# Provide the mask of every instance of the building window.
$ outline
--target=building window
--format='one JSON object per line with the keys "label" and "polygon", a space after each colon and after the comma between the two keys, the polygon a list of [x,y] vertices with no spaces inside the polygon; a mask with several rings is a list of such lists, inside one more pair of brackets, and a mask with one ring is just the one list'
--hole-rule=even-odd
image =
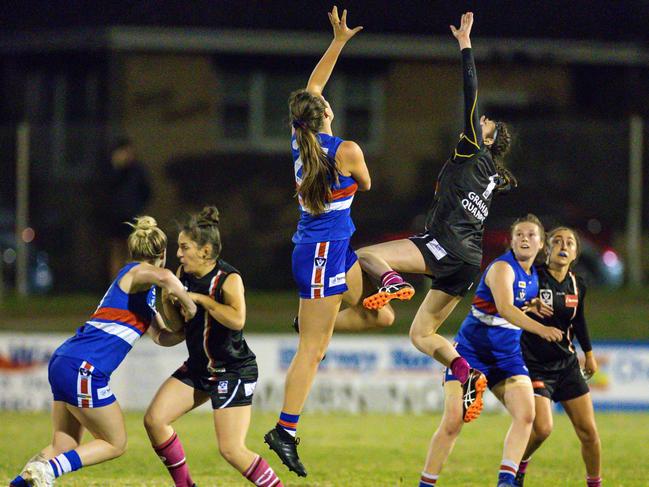
{"label": "building window", "polygon": [[[287,100],[291,92],[305,86],[305,74],[301,72],[280,72],[269,67],[250,70],[229,66],[221,66],[218,71],[220,104],[218,125],[221,136],[217,144],[221,150],[276,152],[287,150],[289,127]],[[359,142],[366,151],[379,151],[382,137],[384,110],[384,78],[378,73],[347,73],[337,71],[328,84],[324,94],[334,110],[334,134]]]}
{"label": "building window", "polygon": [[225,139],[245,140],[250,130],[250,107],[249,96],[251,80],[245,73],[231,72],[222,72],[220,78],[220,106],[221,114],[220,114],[222,134]]}

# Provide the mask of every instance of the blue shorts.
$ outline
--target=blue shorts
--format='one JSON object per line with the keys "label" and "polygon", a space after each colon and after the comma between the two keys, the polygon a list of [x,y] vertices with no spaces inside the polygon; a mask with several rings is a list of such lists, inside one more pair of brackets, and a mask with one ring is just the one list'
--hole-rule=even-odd
{"label": "blue shorts", "polygon": [[[478,353],[468,347],[458,344],[456,347],[457,352],[468,361],[471,367],[480,370],[487,378],[489,389],[506,379],[518,375],[529,376],[529,372],[525,364],[522,353],[517,353],[504,357],[495,357],[487,351]],[[445,374],[445,381],[456,380],[448,367]]]}
{"label": "blue shorts", "polygon": [[50,360],[48,370],[48,377],[55,401],[62,401],[80,408],[95,408],[109,405],[117,401],[108,384],[109,377],[84,360],[54,354]]}
{"label": "blue shorts", "polygon": [[306,299],[314,299],[344,293],[348,288],[346,282],[346,273],[358,259],[350,244],[348,239],[327,242],[296,244],[292,256],[292,265],[293,275],[298,287],[300,297]]}

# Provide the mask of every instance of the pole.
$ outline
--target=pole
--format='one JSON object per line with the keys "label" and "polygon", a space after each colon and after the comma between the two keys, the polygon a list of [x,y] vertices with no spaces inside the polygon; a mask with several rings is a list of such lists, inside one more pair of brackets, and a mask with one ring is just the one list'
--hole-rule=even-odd
{"label": "pole", "polygon": [[16,178],[16,215],[15,234],[16,250],[17,254],[16,259],[16,286],[18,295],[25,297],[28,293],[28,248],[23,236],[24,231],[28,227],[29,215],[29,130],[28,124],[23,122],[18,126],[17,133],[17,155]]}
{"label": "pole", "polygon": [[643,119],[638,115],[631,115],[630,124],[629,152],[630,156],[629,165],[629,196],[627,218],[627,229],[626,234],[627,252],[628,285],[640,286],[642,281],[641,243],[642,221],[642,170],[643,148]]}

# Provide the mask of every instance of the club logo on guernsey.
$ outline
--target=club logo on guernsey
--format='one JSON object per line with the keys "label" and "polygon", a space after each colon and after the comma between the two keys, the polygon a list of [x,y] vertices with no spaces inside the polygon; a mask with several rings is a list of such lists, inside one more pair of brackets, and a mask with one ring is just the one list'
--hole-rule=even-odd
{"label": "club logo on guernsey", "polygon": [[327,259],[324,257],[315,257],[314,262],[315,266],[319,268],[324,268],[326,264]]}
{"label": "club logo on guernsey", "polygon": [[91,371],[87,369],[84,367],[80,367],[79,369],[79,373],[81,376],[88,377],[91,375]]}
{"label": "club logo on guernsey", "polygon": [[542,303],[548,306],[552,306],[552,290],[548,289],[541,289],[539,293],[540,298]]}

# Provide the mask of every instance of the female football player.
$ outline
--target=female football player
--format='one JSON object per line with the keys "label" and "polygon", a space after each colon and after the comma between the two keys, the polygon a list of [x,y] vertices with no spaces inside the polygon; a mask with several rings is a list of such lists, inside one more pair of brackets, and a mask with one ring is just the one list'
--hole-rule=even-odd
{"label": "female football player", "polygon": [[[473,14],[469,12],[462,15],[460,28],[450,27],[461,49],[464,90],[464,130],[453,153],[438,175],[433,204],[427,216],[425,232],[410,238],[387,242],[360,249],[358,254],[363,270],[382,284],[378,292],[364,299],[365,308],[380,309],[392,299],[409,299],[414,293],[412,286],[403,280],[399,273],[427,274],[432,280],[431,287],[419,308],[410,328],[410,338],[417,349],[436,359],[451,369],[454,375],[464,386],[465,401],[470,401],[475,397],[469,364],[437,330],[471,287],[480,270],[483,228],[494,195],[516,186],[516,180],[503,165],[502,159],[509,149],[512,140],[506,124],[479,116],[477,75],[472,51],[470,35],[473,22]],[[363,321],[354,307],[341,311],[335,328],[351,328],[353,323],[361,329]],[[366,321],[368,327],[376,325]]]}
{"label": "female football player", "polygon": [[[185,363],[162,384],[145,414],[144,424],[155,451],[167,468],[177,487],[192,487],[194,483],[189,472],[182,444],[171,424],[181,416],[210,400],[213,411],[213,418],[219,450],[222,456],[250,482],[260,487],[281,487],[282,483],[264,458],[246,448],[245,439],[250,424],[252,399],[258,376],[256,358],[243,337],[246,312],[243,281],[239,271],[220,258],[222,248],[219,229],[219,213],[216,207],[206,207],[198,214],[192,216],[183,226],[178,238],[179,278],[199,308],[194,317],[185,324],[182,333],[185,339],[189,355]],[[174,305],[175,298],[163,296],[163,305],[166,315],[170,316],[176,326],[183,325]]]}
{"label": "female football player", "polygon": [[563,340],[549,343],[526,331],[522,333],[521,344],[523,354],[534,388],[536,414],[530,438],[517,474],[517,485],[522,487],[530,457],[551,433],[553,426],[551,401],[560,402],[571,421],[581,444],[581,451],[586,470],[586,482],[588,487],[601,487],[600,440],[595,420],[593,405],[588,386],[581,370],[572,338],[576,336],[585,355],[584,372],[591,377],[597,370],[597,363],[593,354],[584,312],[586,289],[583,279],[570,270],[579,257],[580,241],[576,231],[566,227],[557,227],[549,233],[549,255],[546,263],[538,268],[539,282],[539,300],[553,311],[551,316],[536,318],[546,325],[556,327],[564,332]]}
{"label": "female football player", "polygon": [[511,230],[511,250],[493,261],[486,269],[477,287],[470,312],[463,322],[456,337],[457,351],[486,376],[479,374],[476,379],[476,396],[471,404],[462,400],[462,386],[449,368],[446,373],[444,386],[445,398],[444,413],[440,424],[431,441],[425,467],[420,480],[420,487],[435,485],[443,465],[451,451],[464,423],[481,411],[482,395],[488,382],[490,389],[506,408],[512,418],[512,424],[505,438],[501,465],[498,480],[498,487],[512,485],[529,436],[534,418],[534,401],[531,382],[521,354],[520,345],[521,329],[534,333],[544,340],[553,342],[561,339],[563,333],[556,328],[545,326],[527,316],[521,309],[530,301],[538,296],[538,276],[533,264],[544,245],[544,228],[536,216],[529,214],[513,223]]}
{"label": "female football player", "polygon": [[[164,346],[171,346],[178,342],[178,335],[165,327],[165,323],[155,307],[155,286],[159,286],[180,304],[183,319],[191,319],[198,309],[179,280],[171,271],[165,269],[167,237],[150,216],[136,218],[127,241],[131,261],[121,269],[89,320],[55,351],[49,362],[48,375],[54,399],[52,408],[53,434],[52,442],[28,462],[23,471],[10,485],[17,487],[31,485],[47,487],[53,485],[54,479],[76,470],[121,456],[126,449],[126,431],[122,411],[109,385],[110,376],[123,360],[140,336],[148,331],[157,343]],[[95,438],[87,443],[80,443],[85,429]]]}
{"label": "female football player", "polygon": [[[368,191],[372,182],[362,152],[357,143],[334,136],[332,129],[334,113],[322,93],[344,46],[363,27],[347,28],[345,10],[339,18],[336,6],[328,15],[335,37],[311,74],[306,87],[291,94],[289,100],[289,109],[291,122],[291,145],[300,217],[293,239],[292,269],[299,291],[298,321],[300,334],[298,348],[286,376],[284,401],[278,424],[265,435],[265,441],[289,469],[301,476],[308,474],[297,454],[296,428],[321,360],[331,339],[337,314],[343,301],[351,305],[362,304],[362,273],[355,254],[350,245],[350,239],[355,229],[351,216],[351,207],[356,191]],[[391,324],[394,317],[391,309],[385,308],[379,312],[363,313],[359,315],[373,323]]]}

